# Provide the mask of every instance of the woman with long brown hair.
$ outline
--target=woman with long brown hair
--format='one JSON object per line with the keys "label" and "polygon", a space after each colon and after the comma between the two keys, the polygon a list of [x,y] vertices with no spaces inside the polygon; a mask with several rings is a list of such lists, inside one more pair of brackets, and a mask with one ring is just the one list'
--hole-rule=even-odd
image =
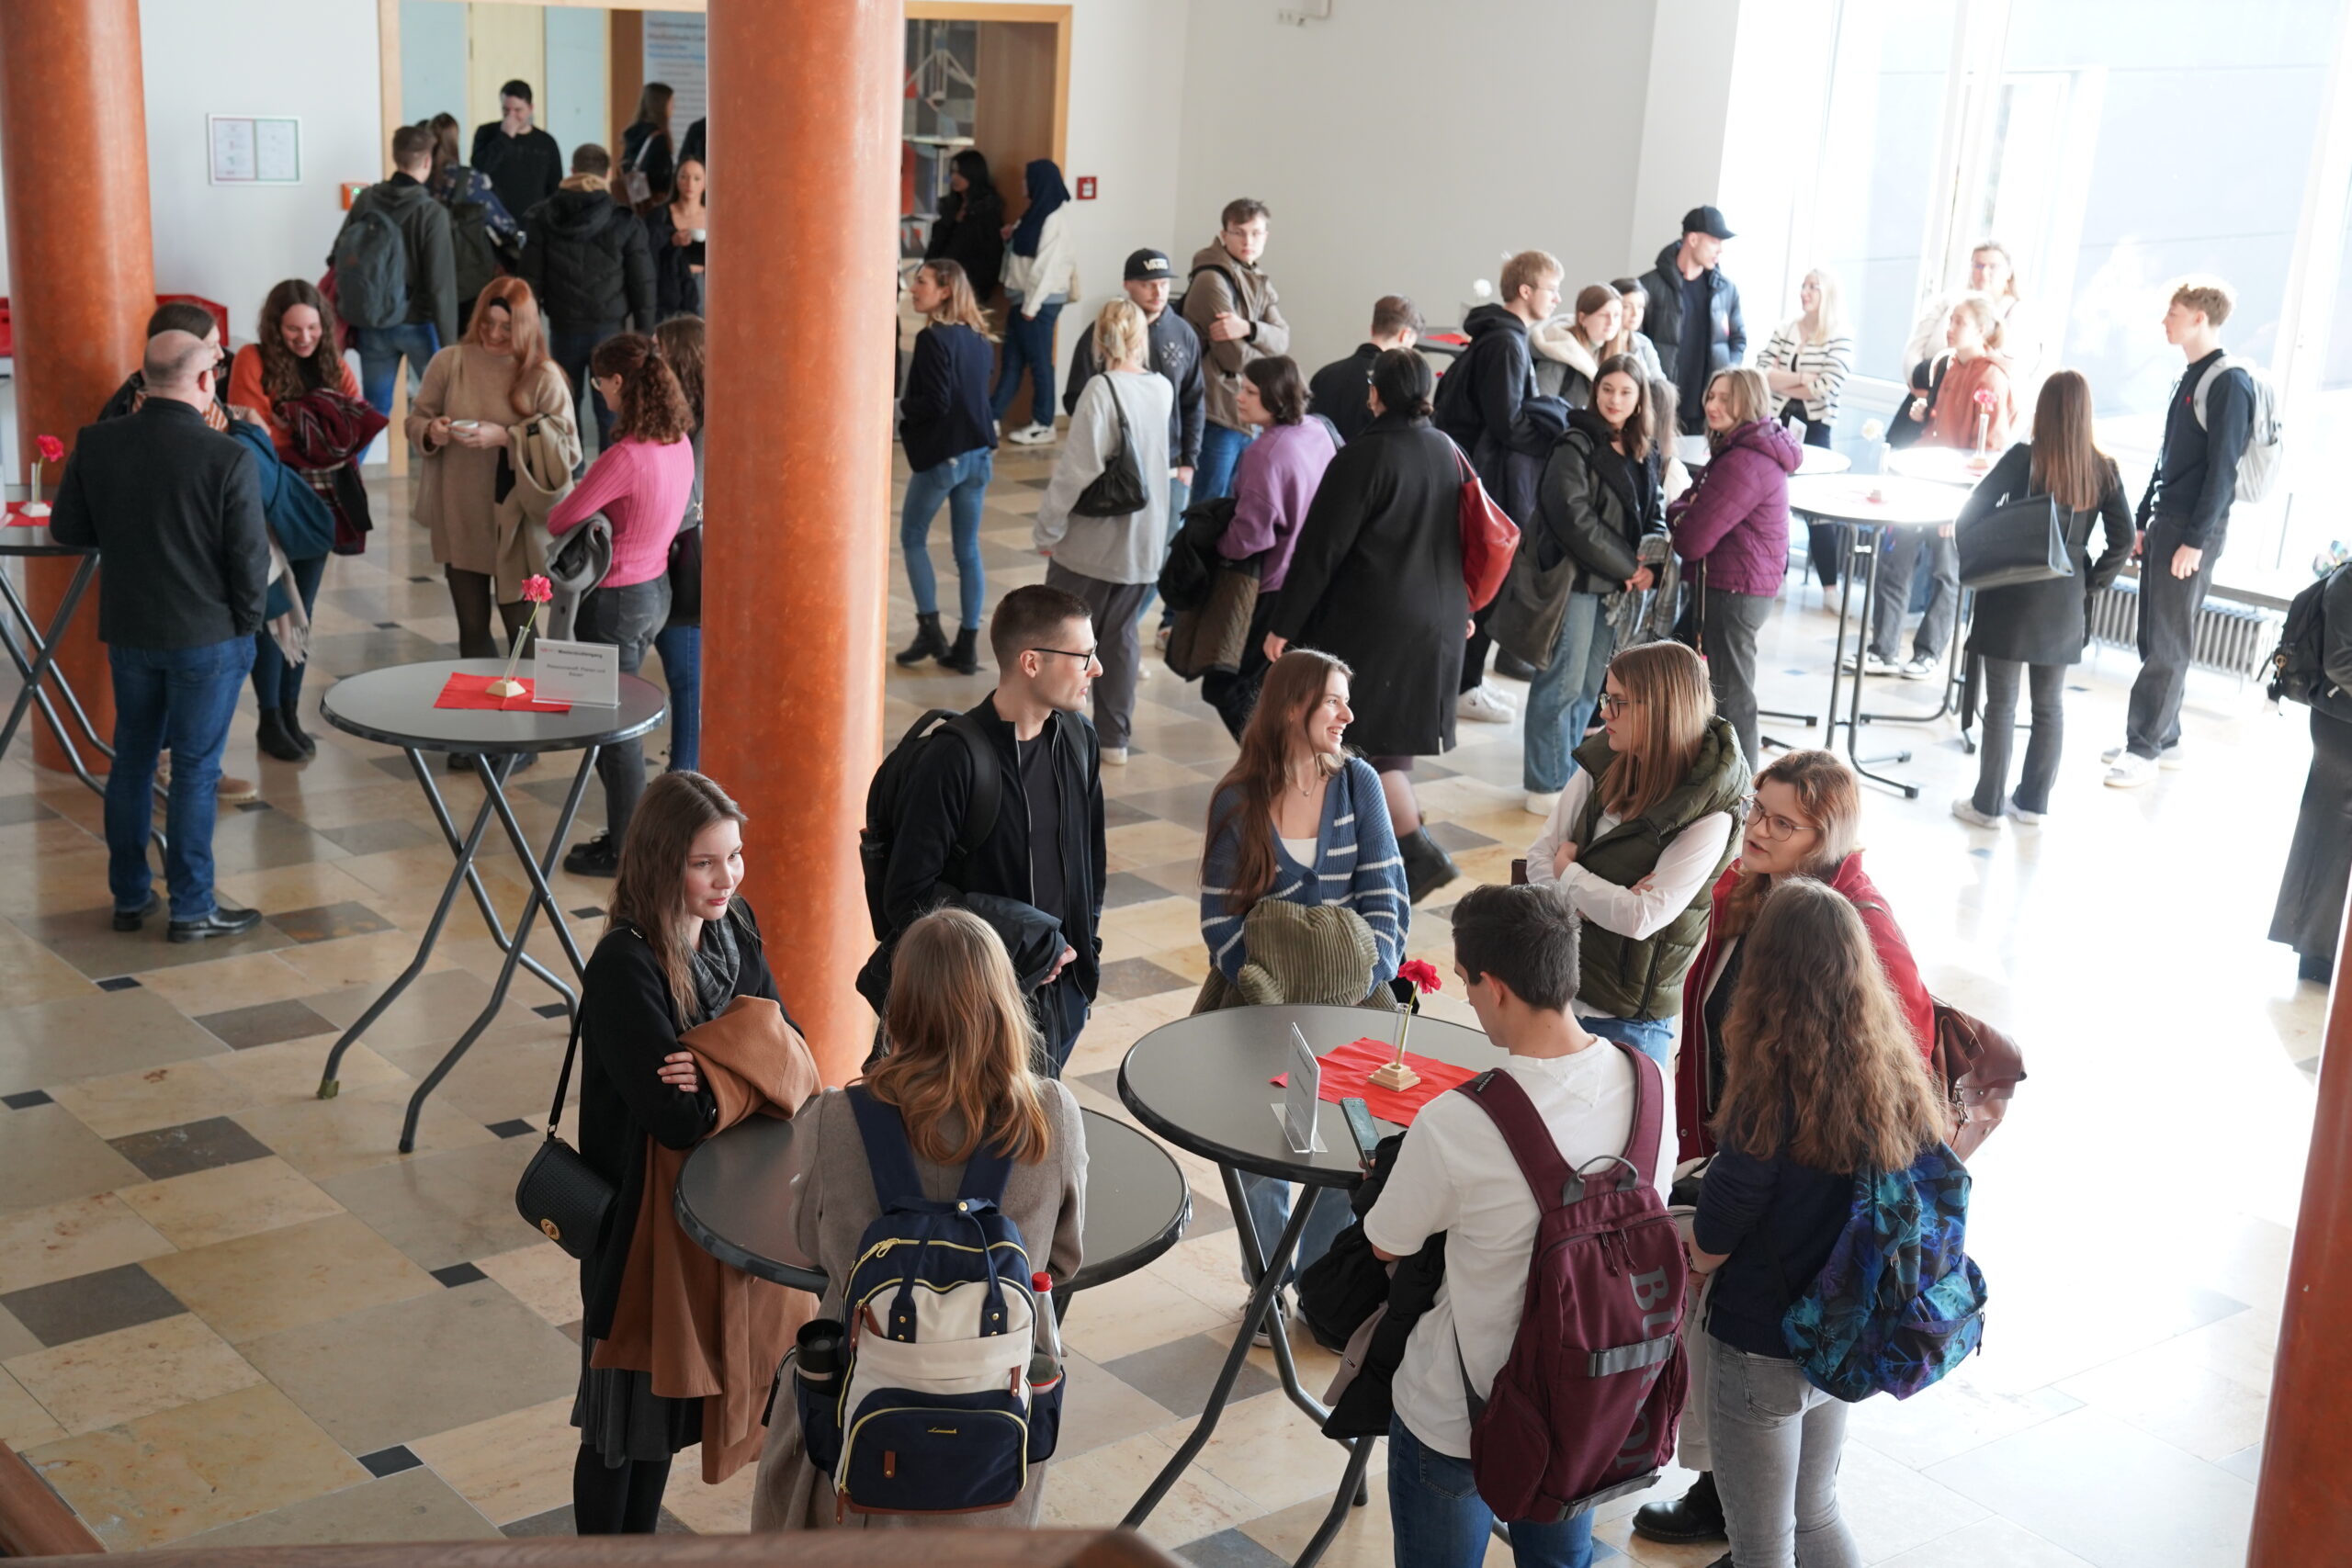
{"label": "woman with long brown hair", "polygon": [[[1978,591],[1966,651],[1982,661],[1984,709],[1979,775],[1974,793],[1953,800],[1952,815],[1978,828],[1996,828],[2005,812],[2024,827],[2041,824],[2061,759],[2065,672],[2080,660],[2086,645],[2088,599],[2116,579],[2134,544],[2133,520],[2116,462],[2095,445],[2091,390],[2080,372],[2062,369],[2045,380],[2037,400],[2030,440],[2010,447],[1978,486],[1955,519],[1959,537],[2005,502],[2047,495],[2066,512],[2065,543],[2072,576]],[[2016,794],[2007,794],[2020,683],[2029,691],[2033,726]],[[2088,553],[2090,534],[2103,525],[2106,547],[2094,561]]]}
{"label": "woman with long brown hair", "polygon": [[[668,617],[671,596],[668,570],[671,543],[686,515],[695,479],[692,412],[677,378],[650,336],[629,332],[605,340],[593,352],[589,372],[596,394],[614,415],[613,436],[577,486],[550,510],[546,522],[550,537],[560,538],[595,513],[604,513],[611,528],[611,563],[601,581],[580,604],[573,635],[580,640],[616,646],[620,671],[633,675]],[[602,748],[596,764],[607,802],[607,829],[568,852],[563,867],[575,875],[613,875],[644,778],[642,741],[631,739]]]}
{"label": "woman with long brown hair", "polygon": [[425,183],[430,193],[448,210],[459,304],[460,334],[470,326],[471,313],[481,288],[493,278],[514,269],[524,235],[518,215],[509,210],[488,175],[460,162],[460,121],[444,111],[424,124],[434,138],[432,172]]}
{"label": "woman with long brown hair", "polygon": [[[945,907],[913,922],[898,942],[883,1025],[888,1052],[863,1080],[864,1092],[899,1113],[924,1195],[943,1201],[957,1195],[967,1163],[987,1145],[1011,1159],[1011,1168],[998,1209],[1017,1226],[1034,1269],[1067,1283],[1080,1265],[1087,1156],[1078,1104],[1066,1086],[1038,1075],[1031,1065],[1042,1048],[1002,942],[987,921],[965,910]],[[880,1216],[874,1168],[846,1091],[828,1090],[796,1115],[792,1156],[798,1192],[792,1210],[798,1249],[831,1281],[816,1315],[845,1318],[843,1294],[867,1227]],[[995,1512],[934,1515],[838,1514],[831,1481],[808,1459],[790,1396],[775,1402],[753,1502],[752,1529],[761,1531],[824,1528],[1035,1528],[1046,1464],[1031,1463],[1027,1486],[1011,1506]]]}
{"label": "woman with long brown hair", "polygon": [[[900,543],[918,624],[914,641],[896,657],[907,668],[931,658],[959,675],[976,673],[986,583],[978,540],[982,512],[998,442],[988,387],[993,341],[969,280],[957,262],[941,257],[923,263],[909,286],[910,299],[928,322],[916,336],[900,404],[900,435],[910,471],[902,504]],[[937,582],[928,548],[930,528],[943,502],[948,506],[952,551],[958,573],[959,627],[952,646],[940,625]]]}
{"label": "woman with long brown hair", "polygon": [[704,309],[703,282],[707,260],[709,220],[707,169],[699,159],[680,160],[664,197],[647,205],[641,216],[654,268],[656,317],[661,321],[681,314],[700,314]]}
{"label": "woman with long brown hair", "polygon": [[1710,1375],[1692,1398],[1705,1401],[1714,1480],[1735,1562],[1747,1568],[1860,1568],[1861,1558],[1839,1514],[1836,1483],[1849,1405],[1813,1385],[1788,1349],[1781,1324],[1792,1303],[1822,1270],[1849,1217],[1858,1174],[1902,1170],[1941,1141],[1948,1127],[1939,1096],[1917,1052],[1861,913],[1846,896],[1800,875],[1781,880],[1759,905],[1725,1032],[1730,1067],[1727,1089],[1713,1122],[1720,1150],[1708,1168],[1689,1246],[1692,1275],[1711,1279],[1704,1319]]}
{"label": "woman with long brown hair", "polygon": [[660,82],[644,83],[635,119],[624,131],[620,143],[619,174],[615,182],[616,199],[641,209],[671,193],[674,169],[674,145],[669,126],[674,93],[670,85]]}
{"label": "woman with long brown hair", "polygon": [[1534,326],[1529,334],[1538,390],[1563,398],[1573,409],[1589,407],[1604,361],[1626,352],[1625,303],[1611,284],[1599,283],[1584,286],[1574,298],[1570,310]]}
{"label": "woman with long brown hair", "polygon": [[[520,278],[501,277],[484,287],[463,340],[436,353],[410,407],[404,432],[424,457],[414,484],[414,516],[431,534],[434,558],[445,567],[464,658],[493,658],[503,652],[490,627],[493,602],[509,638],[519,633],[531,609],[520,592],[523,580],[544,570],[544,557],[524,518],[543,515],[555,498],[569,491],[581,444],[570,387],[549,359],[543,321],[530,288]],[[502,488],[502,453],[511,483]]]}
{"label": "woman with long brown hair", "polygon": [[703,552],[705,446],[706,322],[699,315],[679,315],[662,322],[653,334],[661,354],[675,375],[691,415],[690,441],[695,459],[695,479],[687,509],[669,554],[670,612],[653,644],[669,694],[670,750],[666,766],[669,771],[696,771],[699,765],[700,607]]}
{"label": "woman with long brown hair", "polygon": [[1707,928],[1708,892],[1732,861],[1736,821],[1750,784],[1749,771],[1729,723],[1716,715],[1703,664],[1687,645],[1661,640],[1623,649],[1609,664],[1600,706],[1604,733],[1577,749],[1577,767],[1527,857],[1529,882],[1556,885],[1584,919],[1579,985],[1572,1006],[1587,1032],[1645,1050],[1663,1069],[1668,1066],[1684,978]]}

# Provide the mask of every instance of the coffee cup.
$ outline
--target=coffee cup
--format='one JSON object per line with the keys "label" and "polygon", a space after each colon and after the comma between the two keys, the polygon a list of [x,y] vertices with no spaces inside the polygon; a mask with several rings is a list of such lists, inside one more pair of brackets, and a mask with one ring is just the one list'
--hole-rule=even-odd
{"label": "coffee cup", "polygon": [[701,243],[707,242],[707,229],[698,228],[690,231],[693,241],[697,243]]}
{"label": "coffee cup", "polygon": [[468,419],[458,419],[450,421],[450,428],[454,431],[474,432],[480,430],[481,421]]}

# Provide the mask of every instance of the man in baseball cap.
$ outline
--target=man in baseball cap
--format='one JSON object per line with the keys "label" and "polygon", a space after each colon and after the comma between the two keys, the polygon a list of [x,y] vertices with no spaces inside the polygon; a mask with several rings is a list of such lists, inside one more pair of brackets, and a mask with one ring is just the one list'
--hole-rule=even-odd
{"label": "man in baseball cap", "polygon": [[1659,251],[1653,269],[1640,279],[1651,301],[1640,330],[1652,340],[1661,364],[1679,393],[1679,425],[1683,434],[1697,434],[1704,430],[1704,389],[1716,370],[1744,362],[1747,340],[1737,289],[1718,267],[1723,246],[1734,234],[1718,208],[1702,204],[1684,214],[1679,240]]}
{"label": "man in baseball cap", "polygon": [[[1133,252],[1125,262],[1123,288],[1126,295],[1144,313],[1148,326],[1150,368],[1168,378],[1175,389],[1170,433],[1171,502],[1170,515],[1171,529],[1180,524],[1202,445],[1205,391],[1199,338],[1190,324],[1168,307],[1173,277],[1172,265],[1164,252],[1146,247]],[[1101,368],[1094,357],[1091,330],[1080,333],[1071,356],[1062,400],[1065,412],[1073,412],[1085,382]]]}

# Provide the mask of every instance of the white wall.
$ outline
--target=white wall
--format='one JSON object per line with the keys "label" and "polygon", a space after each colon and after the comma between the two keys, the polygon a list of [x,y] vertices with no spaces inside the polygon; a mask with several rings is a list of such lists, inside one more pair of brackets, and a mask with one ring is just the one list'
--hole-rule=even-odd
{"label": "white wall", "polygon": [[1294,330],[1294,355],[1308,372],[1362,342],[1374,299],[1395,291],[1411,296],[1432,323],[1456,322],[1473,278],[1495,278],[1503,252],[1539,246],[1561,256],[1569,288],[1615,276],[1656,247],[1636,243],[1631,223],[1652,44],[1654,0],[1337,0],[1331,19],[1295,28],[1277,22],[1275,0],[1193,0],[1175,238],[1178,267],[1215,235],[1225,201],[1246,195],[1269,202],[1273,215],[1266,265]]}
{"label": "white wall", "polygon": [[[264,295],[286,276],[318,277],[343,217],[338,188],[345,180],[379,180],[387,170],[379,120],[376,11],[372,0],[211,0],[199,6],[182,0],[142,0],[141,6],[155,277],[158,293],[195,293],[228,306],[233,337],[249,339]],[[302,184],[292,186],[215,186],[208,179],[205,117],[211,113],[296,116],[301,120]]]}

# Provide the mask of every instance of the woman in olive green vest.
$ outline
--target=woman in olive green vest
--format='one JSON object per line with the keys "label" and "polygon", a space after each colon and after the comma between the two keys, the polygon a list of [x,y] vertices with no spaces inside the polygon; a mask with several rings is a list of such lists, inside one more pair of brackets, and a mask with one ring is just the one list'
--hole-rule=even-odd
{"label": "woman in olive green vest", "polygon": [[1583,917],[1580,983],[1573,1006],[1587,1032],[1641,1048],[1664,1068],[1669,1066],[1683,979],[1707,928],[1708,892],[1736,853],[1735,818],[1750,785],[1749,771],[1733,728],[1716,714],[1703,663],[1680,643],[1655,642],[1619,651],[1609,666],[1600,703],[1604,732],[1576,749],[1577,767],[1526,860],[1530,883],[1557,886]]}

